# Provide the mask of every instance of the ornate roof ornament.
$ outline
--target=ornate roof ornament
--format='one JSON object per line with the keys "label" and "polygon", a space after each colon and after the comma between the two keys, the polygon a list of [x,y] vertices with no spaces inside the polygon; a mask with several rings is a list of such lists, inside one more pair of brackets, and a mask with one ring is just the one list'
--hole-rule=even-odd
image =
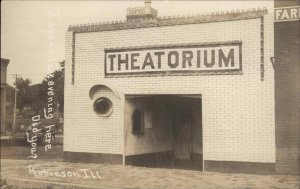
{"label": "ornate roof ornament", "polygon": [[127,9],[127,20],[121,21],[102,22],[98,22],[98,24],[82,24],[70,25],[68,29],[69,31],[78,32],[84,32],[107,31],[114,30],[131,29],[140,28],[155,27],[175,25],[190,24],[206,23],[213,22],[220,22],[237,20],[241,20],[259,18],[264,15],[268,13],[268,11],[266,8],[250,9],[244,10],[246,9],[217,12],[205,13],[201,13],[201,15],[182,15],[170,16],[158,17],[157,10],[151,8],[151,0],[145,0],[145,7],[136,7]]}

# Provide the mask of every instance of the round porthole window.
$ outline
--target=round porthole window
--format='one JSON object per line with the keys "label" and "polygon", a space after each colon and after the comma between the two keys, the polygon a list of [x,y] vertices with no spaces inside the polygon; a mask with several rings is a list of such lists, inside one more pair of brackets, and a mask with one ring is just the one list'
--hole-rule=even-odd
{"label": "round porthole window", "polygon": [[94,103],[94,111],[101,116],[107,116],[111,114],[112,112],[112,103],[108,98],[102,97],[100,98],[98,98]]}

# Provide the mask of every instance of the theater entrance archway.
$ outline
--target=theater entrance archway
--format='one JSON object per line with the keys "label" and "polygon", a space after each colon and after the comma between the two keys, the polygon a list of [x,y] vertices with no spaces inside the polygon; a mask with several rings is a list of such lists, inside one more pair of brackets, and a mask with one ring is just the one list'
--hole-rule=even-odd
{"label": "theater entrance archway", "polygon": [[130,165],[156,167],[164,167],[202,170],[203,165],[202,134],[202,102],[201,95],[125,95],[125,130],[125,164]]}

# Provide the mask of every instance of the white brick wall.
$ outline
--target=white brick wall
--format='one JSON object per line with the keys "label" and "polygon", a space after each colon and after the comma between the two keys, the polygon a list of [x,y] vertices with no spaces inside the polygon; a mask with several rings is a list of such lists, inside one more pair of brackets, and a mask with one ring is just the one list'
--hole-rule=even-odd
{"label": "white brick wall", "polygon": [[[146,28],[84,33],[76,33],[75,58],[75,85],[71,85],[71,40],[72,33],[68,32],[66,36],[66,67],[65,90],[65,114],[64,151],[124,154],[124,94],[201,94],[203,98],[203,150],[204,160],[240,161],[259,162],[275,162],[275,133],[274,100],[274,72],[270,60],[273,55],[273,21],[272,15],[265,15],[265,81],[260,81],[260,19],[208,23]],[[104,48],[188,43],[215,42],[231,41],[234,40],[242,40],[242,58],[243,75],[180,76],[144,77],[104,78]],[[98,84],[104,84],[117,90],[122,99],[113,98],[113,112],[109,118],[101,118],[93,112],[93,101],[89,97],[90,88]]]}

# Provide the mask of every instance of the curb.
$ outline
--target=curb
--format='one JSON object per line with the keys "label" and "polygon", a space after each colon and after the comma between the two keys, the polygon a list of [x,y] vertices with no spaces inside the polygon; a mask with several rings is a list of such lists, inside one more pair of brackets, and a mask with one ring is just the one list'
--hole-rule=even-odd
{"label": "curb", "polygon": [[60,189],[116,189],[118,188],[95,186],[89,186],[77,184],[67,183],[58,182],[48,181],[43,181],[30,179],[14,178],[10,178],[6,179],[0,179],[6,181],[5,184],[9,189],[10,187],[17,188],[36,189],[55,189],[53,188]]}

